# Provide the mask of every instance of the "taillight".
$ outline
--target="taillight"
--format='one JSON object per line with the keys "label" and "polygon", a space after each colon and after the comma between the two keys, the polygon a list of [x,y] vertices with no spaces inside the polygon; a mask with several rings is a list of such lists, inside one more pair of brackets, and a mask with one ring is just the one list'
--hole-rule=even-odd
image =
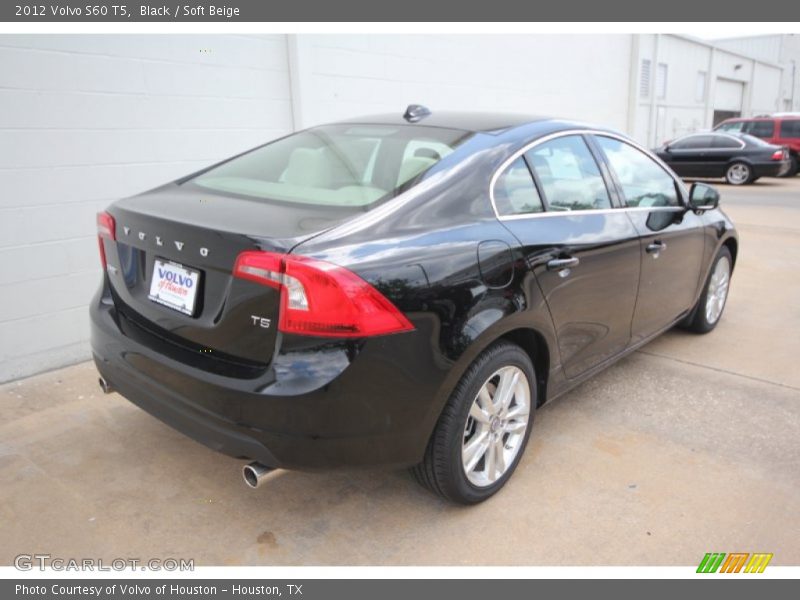
{"label": "taillight", "polygon": [[784,150],[776,150],[773,154],[771,158],[771,160],[783,160],[784,158]]}
{"label": "taillight", "polygon": [[327,337],[365,337],[389,334],[412,330],[413,326],[394,305],[367,282],[346,269],[327,262],[306,257],[257,251],[248,251],[239,255],[234,268],[234,276],[277,288],[281,294],[278,328],[282,332],[303,335]]}
{"label": "taillight", "polygon": [[96,219],[98,239],[101,262],[103,269],[106,269],[107,263],[103,239],[115,240],[115,222],[113,217],[109,214],[105,212],[99,212]]}

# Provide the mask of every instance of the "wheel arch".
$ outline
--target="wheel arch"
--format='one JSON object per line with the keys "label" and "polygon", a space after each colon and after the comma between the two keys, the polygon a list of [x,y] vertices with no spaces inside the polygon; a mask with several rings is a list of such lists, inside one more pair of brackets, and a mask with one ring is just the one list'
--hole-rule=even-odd
{"label": "wheel arch", "polygon": [[552,358],[551,353],[555,346],[555,340],[549,341],[545,332],[526,324],[510,323],[506,327],[486,332],[472,343],[467,351],[453,364],[447,377],[439,389],[425,423],[424,439],[425,443],[420,449],[420,460],[429,441],[434,433],[436,425],[455,387],[469,367],[483,352],[496,343],[506,341],[516,344],[529,356],[534,367],[536,379],[537,408],[546,402]]}
{"label": "wheel arch", "polygon": [[550,365],[550,350],[544,336],[537,329],[523,327],[512,330],[502,335],[489,346],[499,341],[506,340],[522,348],[530,358],[536,374],[537,408],[545,402],[547,395],[547,388]]}
{"label": "wheel arch", "polygon": [[731,236],[722,241],[721,247],[726,247],[729,251],[731,255],[732,262],[731,266],[732,270],[736,263],[738,250],[738,242],[736,238]]}
{"label": "wheel arch", "polygon": [[729,159],[725,164],[726,171],[732,164],[738,163],[745,163],[748,167],[753,168],[754,164],[753,160],[746,156],[739,155]]}
{"label": "wheel arch", "polygon": [[543,405],[547,397],[547,389],[552,361],[551,351],[555,346],[555,341],[547,339],[547,333],[527,324],[521,324],[509,318],[508,322],[501,322],[476,338],[452,366],[447,376],[441,385],[432,406],[429,423],[432,431],[453,390],[473,362],[488,348],[500,341],[508,341],[521,347],[530,358],[536,373],[537,406]]}

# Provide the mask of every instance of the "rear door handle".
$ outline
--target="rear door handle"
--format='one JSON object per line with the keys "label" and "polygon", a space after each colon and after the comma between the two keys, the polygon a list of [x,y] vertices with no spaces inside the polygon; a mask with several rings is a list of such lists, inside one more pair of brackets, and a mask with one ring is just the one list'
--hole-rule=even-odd
{"label": "rear door handle", "polygon": [[579,265],[579,258],[575,257],[568,257],[566,258],[557,258],[549,260],[546,264],[548,270],[553,271],[558,271],[575,267]]}
{"label": "rear door handle", "polygon": [[663,241],[657,240],[651,243],[645,248],[648,253],[658,253],[666,249],[667,245]]}

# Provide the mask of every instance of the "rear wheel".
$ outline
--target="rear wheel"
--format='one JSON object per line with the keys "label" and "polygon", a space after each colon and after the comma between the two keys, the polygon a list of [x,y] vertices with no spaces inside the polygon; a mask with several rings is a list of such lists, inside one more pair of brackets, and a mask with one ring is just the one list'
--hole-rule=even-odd
{"label": "rear wheel", "polygon": [[717,256],[711,269],[702,293],[688,320],[683,324],[687,329],[699,333],[707,333],[714,329],[719,321],[724,310],[728,295],[732,269],[732,260],[730,252],[727,247],[722,247]]}
{"label": "rear wheel", "polygon": [[725,178],[728,183],[734,185],[741,185],[751,183],[753,180],[753,175],[752,170],[749,165],[743,162],[737,161],[728,166],[725,174]]}
{"label": "rear wheel", "polygon": [[487,350],[476,359],[458,383],[442,413],[430,440],[423,461],[411,470],[419,483],[446,499],[463,504],[474,504],[487,499],[499,490],[511,476],[519,461],[529,438],[536,404],[535,372],[529,357],[519,346],[506,342],[500,342]]}

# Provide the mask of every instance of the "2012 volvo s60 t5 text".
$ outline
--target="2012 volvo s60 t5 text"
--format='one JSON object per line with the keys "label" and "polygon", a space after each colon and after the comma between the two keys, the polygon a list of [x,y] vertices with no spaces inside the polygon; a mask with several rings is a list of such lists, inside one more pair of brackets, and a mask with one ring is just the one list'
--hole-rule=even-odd
{"label": "2012 volvo s60 t5 text", "polygon": [[555,119],[463,113],[435,113],[413,105],[405,113],[351,120],[295,133],[138,196],[116,201],[97,217],[104,281],[91,306],[92,347],[104,390],[115,390],[168,424],[216,450],[252,461],[243,472],[254,488],[270,468],[311,469],[375,465],[411,468],[421,483],[452,501],[472,503],[487,499],[507,482],[523,454],[537,408],[678,323],[700,333],[714,329],[723,311],[738,247],[734,225],[718,207],[719,195],[707,185],[695,184],[690,190],[654,155],[613,131]]}

